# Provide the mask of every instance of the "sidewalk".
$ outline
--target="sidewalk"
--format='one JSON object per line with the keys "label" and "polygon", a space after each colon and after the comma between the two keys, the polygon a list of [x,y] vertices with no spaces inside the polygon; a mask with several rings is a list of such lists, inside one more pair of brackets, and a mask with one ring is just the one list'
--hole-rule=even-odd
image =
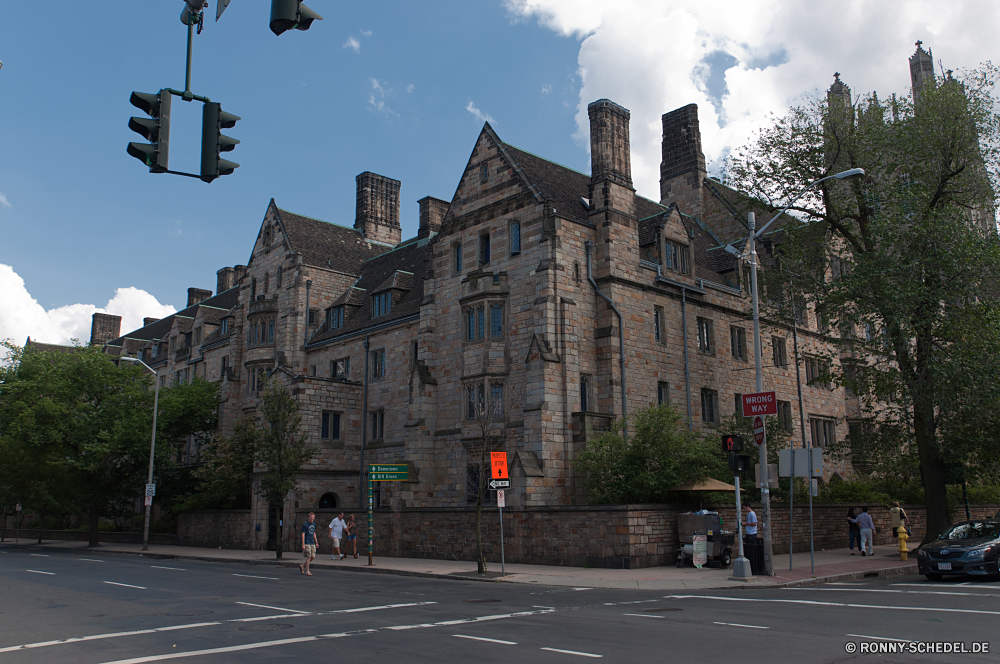
{"label": "sidewalk", "polygon": [[[815,574],[810,569],[809,552],[793,554],[794,569],[789,571],[788,554],[774,555],[774,577],[756,577],[748,582],[730,580],[731,569],[657,567],[629,570],[565,567],[519,564],[507,564],[503,576],[498,563],[490,563],[488,580],[478,576],[474,562],[407,558],[375,557],[375,567],[367,567],[367,556],[333,561],[325,554],[317,558],[311,567],[320,570],[340,570],[365,573],[382,573],[437,578],[490,581],[585,588],[607,588],[653,590],[689,590],[721,588],[776,587],[853,579],[877,575],[883,576],[916,572],[915,558],[903,563],[893,545],[877,546],[873,557],[850,556],[847,549],[815,552]],[[84,542],[44,540],[42,545],[3,543],[0,547],[20,546],[34,550],[86,551],[90,556],[100,553],[143,555],[154,558],[169,558],[256,565],[297,566],[301,559],[299,552],[285,552],[282,560],[276,560],[274,552],[218,549],[150,544],[149,551],[143,553],[139,544],[104,544],[97,549],[89,549]]]}

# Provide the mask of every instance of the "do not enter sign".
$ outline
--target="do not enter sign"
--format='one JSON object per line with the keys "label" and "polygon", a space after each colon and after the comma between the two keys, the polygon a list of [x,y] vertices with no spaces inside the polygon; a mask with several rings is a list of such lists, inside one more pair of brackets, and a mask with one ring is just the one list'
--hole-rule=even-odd
{"label": "do not enter sign", "polygon": [[754,443],[759,446],[764,443],[765,435],[765,427],[763,417],[759,416],[754,417],[753,429]]}

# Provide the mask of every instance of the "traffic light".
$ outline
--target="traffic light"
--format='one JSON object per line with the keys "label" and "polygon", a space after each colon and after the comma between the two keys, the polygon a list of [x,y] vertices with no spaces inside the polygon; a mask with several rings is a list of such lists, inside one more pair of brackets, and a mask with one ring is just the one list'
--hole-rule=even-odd
{"label": "traffic light", "polygon": [[730,453],[736,453],[743,450],[743,438],[739,435],[723,435],[722,440],[723,450]]}
{"label": "traffic light", "polygon": [[290,29],[308,30],[314,20],[323,20],[322,16],[311,10],[298,0],[272,0],[270,23],[270,29],[276,35],[280,35]]}
{"label": "traffic light", "polygon": [[208,4],[207,0],[185,0],[185,6],[182,10],[180,17],[181,22],[185,25],[198,24],[203,19],[202,10]]}
{"label": "traffic light", "polygon": [[232,174],[240,165],[220,158],[220,153],[232,151],[240,141],[230,137],[222,135],[221,130],[233,128],[240,117],[222,111],[220,103],[206,102],[203,109],[203,132],[202,141],[201,180],[210,183],[219,176]]}
{"label": "traffic light", "polygon": [[128,145],[127,152],[147,165],[152,173],[162,173],[168,170],[169,127],[171,103],[171,94],[165,89],[156,94],[133,92],[130,100],[132,105],[144,111],[151,119],[132,117],[129,122],[128,127],[149,140],[150,144],[137,143],[133,142]]}
{"label": "traffic light", "polygon": [[747,455],[731,454],[729,457],[729,468],[733,473],[745,472],[749,470],[751,466],[751,457]]}

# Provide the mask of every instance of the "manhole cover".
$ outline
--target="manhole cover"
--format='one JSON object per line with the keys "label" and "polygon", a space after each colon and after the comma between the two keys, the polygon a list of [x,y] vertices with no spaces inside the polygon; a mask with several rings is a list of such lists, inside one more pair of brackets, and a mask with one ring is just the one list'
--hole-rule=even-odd
{"label": "manhole cover", "polygon": [[466,603],[480,604],[493,603],[499,603],[503,600],[495,599],[471,599],[463,601]]}
{"label": "manhole cover", "polygon": [[642,609],[641,612],[655,613],[666,612],[670,612],[681,611],[681,608],[656,608],[652,609]]}
{"label": "manhole cover", "polygon": [[286,624],[264,623],[265,624],[251,625],[239,628],[240,631],[251,632],[272,632],[285,630],[294,627],[290,624]]}
{"label": "manhole cover", "polygon": [[186,611],[182,611],[168,612],[161,614],[167,616],[182,617],[186,617],[210,615],[214,613],[214,611],[206,610],[188,610]]}

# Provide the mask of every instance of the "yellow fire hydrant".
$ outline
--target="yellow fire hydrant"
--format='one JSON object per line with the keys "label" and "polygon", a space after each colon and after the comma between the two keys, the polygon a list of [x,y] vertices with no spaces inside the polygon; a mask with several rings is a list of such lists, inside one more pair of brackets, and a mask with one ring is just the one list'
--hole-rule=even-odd
{"label": "yellow fire hydrant", "polygon": [[898,542],[898,547],[901,561],[905,561],[908,560],[908,549],[907,544],[909,537],[906,532],[905,526],[901,525],[897,528]]}

